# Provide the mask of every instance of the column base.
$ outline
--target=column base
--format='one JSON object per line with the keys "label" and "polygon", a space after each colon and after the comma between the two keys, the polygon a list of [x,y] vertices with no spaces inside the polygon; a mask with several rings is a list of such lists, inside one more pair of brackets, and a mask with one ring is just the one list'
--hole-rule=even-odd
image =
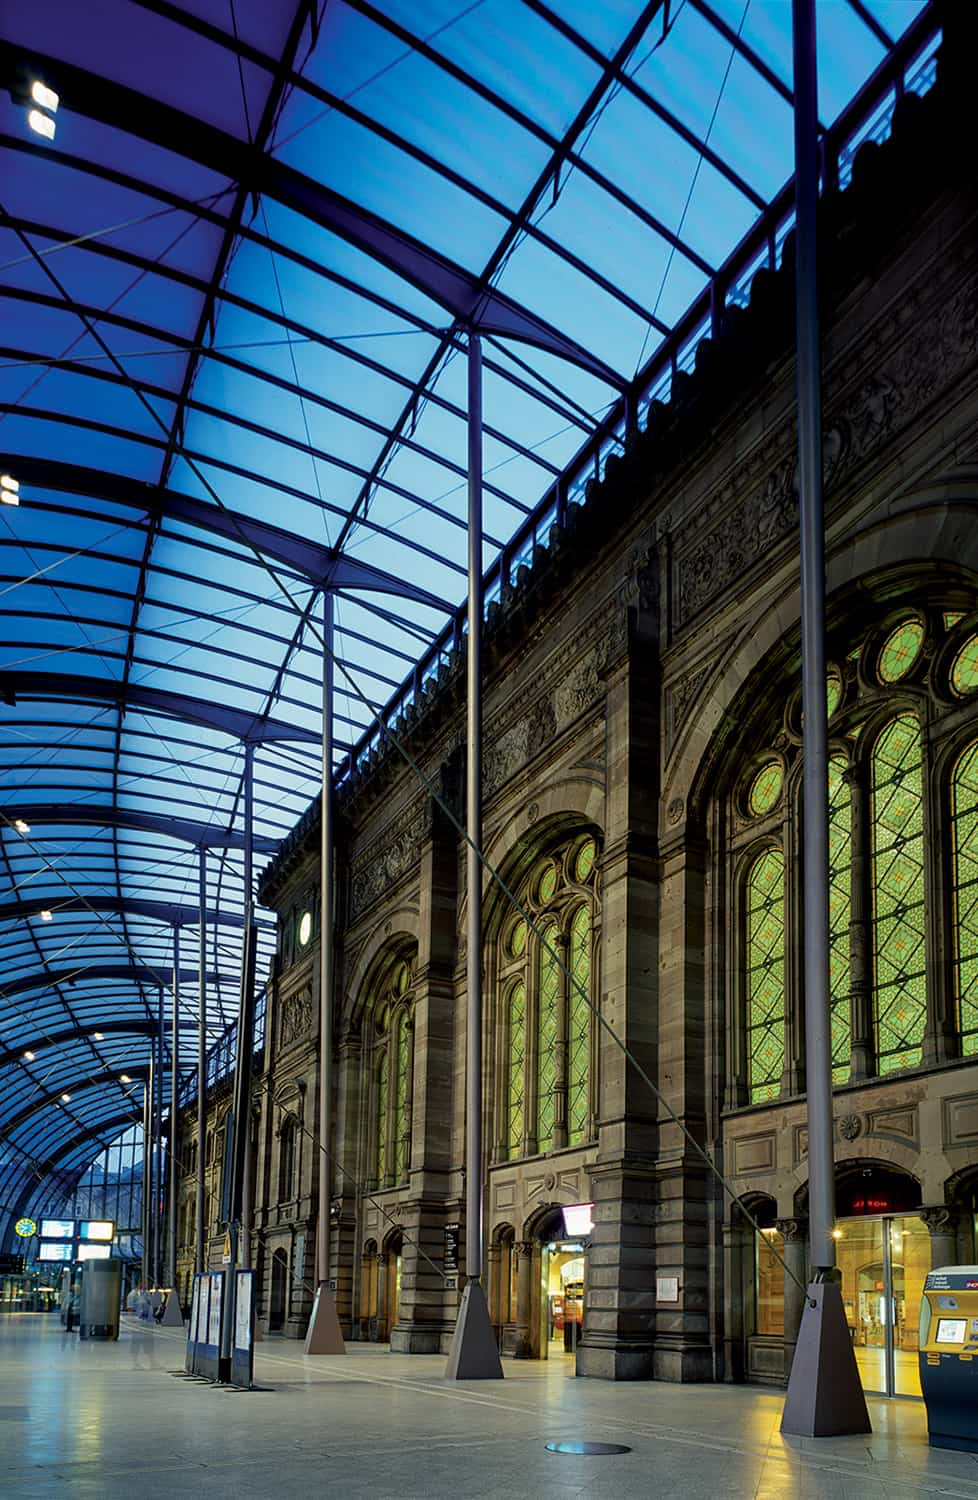
{"label": "column base", "polygon": [[648,1380],[654,1378],[652,1346],[648,1345],[636,1346],[596,1347],[583,1343],[578,1348],[576,1359],[576,1376],[618,1381],[623,1380]]}
{"label": "column base", "polygon": [[392,1353],[422,1354],[440,1354],[444,1330],[442,1325],[421,1326],[397,1326],[392,1330],[390,1340],[390,1349]]}

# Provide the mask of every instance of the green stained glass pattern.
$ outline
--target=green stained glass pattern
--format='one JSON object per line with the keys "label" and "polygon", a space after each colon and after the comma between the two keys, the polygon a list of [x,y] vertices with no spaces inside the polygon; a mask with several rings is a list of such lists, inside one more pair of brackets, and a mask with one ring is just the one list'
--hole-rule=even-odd
{"label": "green stained glass pattern", "polygon": [[829,970],[833,1083],[843,1084],[849,1076],[851,1043],[850,1002],[851,818],[850,793],[844,777],[846,762],[842,756],[831,756],[828,767],[829,831]]}
{"label": "green stained glass pattern", "polygon": [[751,783],[748,795],[748,808],[752,815],[759,816],[771,810],[780,801],[783,779],[782,767],[779,761],[771,760],[757,772]]}
{"label": "green stained glass pattern", "polygon": [[511,931],[509,943],[509,951],[512,957],[520,957],[526,950],[527,926],[525,921],[521,918],[515,924]]}
{"label": "green stained glass pattern", "polygon": [[955,656],[951,669],[951,684],[954,691],[962,696],[972,692],[978,687],[978,633],[968,638]]}
{"label": "green stained glass pattern", "polygon": [[594,840],[588,839],[581,847],[576,856],[574,868],[574,877],[577,882],[582,884],[589,878],[594,866],[596,852]]}
{"label": "green stained glass pattern", "polygon": [[955,768],[952,786],[952,832],[954,903],[954,961],[956,998],[963,1055],[978,1055],[978,742],[974,742],[960,757]]}
{"label": "green stained glass pattern", "polygon": [[780,850],[768,849],[757,858],[751,868],[747,882],[747,1044],[749,1093],[752,1104],[772,1099],[779,1095],[785,1052],[785,1003],[784,857]]}
{"label": "green stained glass pattern", "polygon": [[881,1074],[919,1065],[926,1020],[924,869],[922,770],[919,726],[914,716],[905,714],[892,721],[880,736],[872,756],[872,813],[874,1002],[878,1069]]}
{"label": "green stained glass pattern", "polygon": [[877,666],[879,677],[883,683],[894,683],[904,678],[911,670],[919,657],[924,638],[924,626],[919,620],[907,619],[899,624],[887,637],[880,649]]}
{"label": "green stained glass pattern", "polygon": [[507,1140],[508,1155],[512,1158],[522,1155],[525,1120],[526,1008],[526,992],[524,983],[520,980],[510,991],[508,1010],[508,1050],[507,1083],[508,1095]]}
{"label": "green stained glass pattern", "polygon": [[946,631],[950,630],[965,616],[963,611],[943,612],[943,624]]}
{"label": "green stained glass pattern", "polygon": [[830,719],[837,710],[841,702],[843,693],[843,683],[841,673],[835,668],[830,668],[827,674],[827,715]]}
{"label": "green stained glass pattern", "polygon": [[549,902],[555,893],[557,878],[556,866],[550,862],[544,869],[539,878],[537,889],[537,898],[539,902],[544,903]]}
{"label": "green stained glass pattern", "polygon": [[569,1145],[580,1144],[586,1139],[588,1118],[590,1042],[590,1008],[584,996],[590,997],[591,977],[591,923],[588,908],[581,906],[573,917],[570,936],[570,965],[573,982],[570,995],[568,1034],[568,1139]]}
{"label": "green stained glass pattern", "polygon": [[555,1122],[555,1098],[557,1083],[558,1008],[560,992],[560,971],[552,951],[556,942],[556,926],[549,924],[542,930],[538,966],[537,1069],[537,1111],[536,1128],[537,1150],[548,1151],[552,1145]]}
{"label": "green stained glass pattern", "polygon": [[397,1064],[397,1080],[394,1122],[394,1160],[396,1181],[400,1182],[406,1179],[410,1164],[411,1132],[411,1102],[410,1095],[411,1053],[413,1034],[407,1015],[403,1013],[398,1021],[396,1050]]}
{"label": "green stained glass pattern", "polygon": [[387,1114],[388,1108],[388,1058],[386,1044],[378,1065],[375,1122],[375,1175],[377,1182],[383,1185],[387,1178],[388,1166]]}

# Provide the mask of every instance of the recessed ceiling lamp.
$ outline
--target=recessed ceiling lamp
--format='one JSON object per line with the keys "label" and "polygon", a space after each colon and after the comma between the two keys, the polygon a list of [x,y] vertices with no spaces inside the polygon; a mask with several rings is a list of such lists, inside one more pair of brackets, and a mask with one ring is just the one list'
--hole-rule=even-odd
{"label": "recessed ceiling lamp", "polygon": [[93,1039],[97,1041],[101,1041],[105,1038],[102,1033],[96,1030],[93,1034]]}
{"label": "recessed ceiling lamp", "polygon": [[19,506],[19,481],[9,474],[3,473],[0,477],[0,503],[11,506]]}
{"label": "recessed ceiling lamp", "polygon": [[47,909],[43,909],[40,913],[41,920],[47,922],[52,920],[52,912]]}
{"label": "recessed ceiling lamp", "polygon": [[29,1062],[33,1062],[35,1059],[35,1055],[31,1050],[26,1050],[23,1056],[23,1060]]}
{"label": "recessed ceiling lamp", "polygon": [[71,1095],[67,1093],[62,1093],[61,1097],[61,1101],[66,1104],[71,1102]]}
{"label": "recessed ceiling lamp", "polygon": [[31,830],[30,825],[23,818],[16,818],[14,821],[14,826],[17,832],[23,835],[29,834]]}
{"label": "recessed ceiling lamp", "polygon": [[59,107],[59,95],[39,79],[31,81],[30,92],[30,99],[36,107],[28,110],[27,121],[31,130],[48,140],[53,140],[56,132],[56,123],[54,117]]}
{"label": "recessed ceiling lamp", "polygon": [[120,1077],[120,1083],[128,1084],[132,1081],[130,1076],[123,1073]]}
{"label": "recessed ceiling lamp", "polygon": [[33,80],[31,87],[31,97],[34,103],[53,114],[57,112],[59,104],[59,95],[40,80]]}

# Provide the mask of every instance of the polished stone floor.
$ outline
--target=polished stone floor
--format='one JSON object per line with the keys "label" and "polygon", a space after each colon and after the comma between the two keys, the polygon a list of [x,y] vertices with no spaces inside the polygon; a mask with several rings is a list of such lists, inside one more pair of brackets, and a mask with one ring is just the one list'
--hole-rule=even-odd
{"label": "polished stone floor", "polygon": [[[930,1495],[978,1500],[978,1456],[929,1449],[922,1404],[872,1400],[873,1436],[815,1441],[780,1437],[780,1395],[759,1388],[613,1384],[572,1378],[568,1362],[506,1363],[504,1383],[445,1384],[443,1357],[394,1356],[376,1346],[352,1345],[346,1357],[305,1359],[299,1347],[281,1340],[259,1344],[256,1374],[265,1391],[228,1392],[171,1376],[183,1362],[180,1332],[128,1324],[117,1343],[84,1342],[63,1333],[55,1315],[27,1314],[0,1317],[0,1494],[71,1500],[144,1500],[189,1495],[221,1500],[325,1495],[340,1500],[465,1496],[473,1500],[576,1497],[750,1497],[754,1500],[922,1500]],[[565,1457],[546,1452],[547,1440],[574,1438],[623,1443],[633,1451],[610,1458]]]}

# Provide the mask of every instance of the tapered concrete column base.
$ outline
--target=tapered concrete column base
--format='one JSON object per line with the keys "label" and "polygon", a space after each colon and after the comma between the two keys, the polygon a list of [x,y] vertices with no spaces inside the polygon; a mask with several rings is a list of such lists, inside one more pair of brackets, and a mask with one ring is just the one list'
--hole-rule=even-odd
{"label": "tapered concrete column base", "polygon": [[183,1327],[185,1321],[178,1294],[174,1288],[169,1294],[163,1314],[160,1322],[161,1326]]}
{"label": "tapered concrete column base", "polygon": [[839,1282],[815,1282],[809,1285],[789,1380],[781,1426],[782,1433],[811,1437],[822,1437],[864,1434],[872,1430],[846,1319]]}
{"label": "tapered concrete column base", "polygon": [[306,1336],[304,1351],[305,1355],[327,1355],[346,1354],[345,1345],[337,1314],[334,1294],[325,1283],[320,1283],[316,1293],[312,1312]]}
{"label": "tapered concrete column base", "polygon": [[469,1280],[463,1292],[445,1376],[448,1380],[483,1379],[502,1379],[504,1375],[484,1292],[481,1283]]}

